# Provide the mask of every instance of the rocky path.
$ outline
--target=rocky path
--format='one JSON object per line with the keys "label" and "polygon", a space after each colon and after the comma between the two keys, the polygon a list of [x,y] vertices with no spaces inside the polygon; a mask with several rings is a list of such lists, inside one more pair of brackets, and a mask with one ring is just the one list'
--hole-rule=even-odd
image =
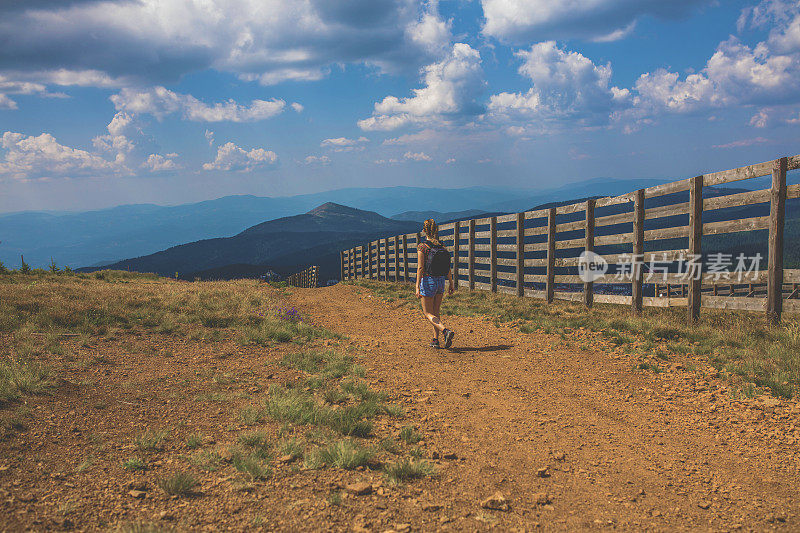
{"label": "rocky path", "polygon": [[800,411],[796,403],[770,399],[733,400],[724,381],[715,378],[713,368],[696,360],[690,372],[677,362],[664,374],[637,369],[634,360],[587,332],[571,332],[572,340],[590,345],[590,349],[567,348],[564,339],[553,335],[527,334],[477,318],[448,317],[447,324],[458,333],[454,349],[436,351],[426,347],[430,335],[419,311],[378,299],[366,288],[341,285],[313,290],[294,290],[289,299],[300,311],[326,327],[347,335],[362,353],[369,375],[378,386],[404,401],[411,420],[427,435],[425,446],[431,456],[441,459],[438,477],[410,504],[439,510],[441,527],[462,530],[482,527],[564,530],[614,528],[626,530],[774,530],[797,531],[800,527],[800,491],[798,487]]}

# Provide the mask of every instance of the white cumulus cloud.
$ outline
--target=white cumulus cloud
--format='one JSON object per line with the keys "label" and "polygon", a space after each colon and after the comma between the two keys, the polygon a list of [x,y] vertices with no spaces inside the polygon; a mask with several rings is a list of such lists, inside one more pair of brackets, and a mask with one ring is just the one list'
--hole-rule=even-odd
{"label": "white cumulus cloud", "polygon": [[174,157],[178,154],[168,154],[166,157],[159,154],[150,154],[145,162],[140,167],[147,169],[151,172],[160,172],[177,170],[181,167],[173,161],[170,157]]}
{"label": "white cumulus cloud", "polygon": [[612,70],[610,64],[596,65],[593,61],[579,53],[560,48],[553,40],[534,44],[529,50],[518,51],[515,55],[523,61],[518,72],[532,81],[532,87],[524,93],[500,93],[491,96],[488,108],[493,118],[508,119],[573,119],[590,124],[607,122],[612,112],[627,105],[630,95],[629,91],[611,85]]}
{"label": "white cumulus cloud", "polygon": [[63,84],[141,85],[174,83],[187,73],[212,69],[264,84],[273,84],[288,80],[306,81],[322,79],[334,64],[363,64],[388,72],[409,71],[436,60],[450,39],[449,25],[438,14],[437,3],[417,0],[308,0],[289,2],[282,0],[138,0],[130,1],[55,2],[14,2],[16,9],[0,10],[0,64],[6,72],[27,72],[39,80],[58,75]]}
{"label": "white cumulus cloud", "polygon": [[17,103],[12,99],[6,95],[0,93],[0,109],[17,109]]}
{"label": "white cumulus cloud", "polygon": [[365,149],[365,146],[370,140],[362,136],[356,139],[351,139],[343,137],[326,139],[321,142],[321,147],[330,149],[335,152],[361,151]]}
{"label": "white cumulus cloud", "polygon": [[433,157],[423,152],[414,152],[408,151],[403,156],[406,160],[419,161],[431,161]]}
{"label": "white cumulus cloud", "polygon": [[215,161],[203,164],[203,169],[208,170],[220,170],[229,171],[250,172],[257,169],[263,169],[277,166],[278,158],[275,152],[261,148],[254,148],[248,151],[230,142],[218,147],[218,150]]}
{"label": "white cumulus cloud", "polygon": [[284,101],[279,99],[265,100],[253,100],[249,106],[242,106],[232,100],[222,103],[207,104],[190,95],[177,93],[160,86],[144,90],[125,88],[119,93],[110,97],[117,110],[135,113],[150,114],[160,119],[174,113],[179,113],[185,120],[204,122],[219,122],[223,121],[238,122],[250,122],[268,119],[282,112],[286,105]]}
{"label": "white cumulus cloud", "polygon": [[685,76],[663,69],[644,74],[637,80],[635,87],[634,110],[626,114],[635,120],[665,112],[680,113],[702,112],[717,108],[739,106],[756,106],[761,109],[750,120],[752,126],[763,128],[768,125],[771,114],[776,106],[797,105],[800,101],[800,1],[768,0],[744,11],[739,21],[740,30],[750,25],[770,28],[767,39],[750,46],[734,35],[722,42],[700,71]]}
{"label": "white cumulus cloud", "polygon": [[329,156],[325,155],[318,156],[310,155],[303,159],[303,163],[306,165],[313,166],[326,166],[330,164],[331,160]]}
{"label": "white cumulus cloud", "polygon": [[392,130],[408,125],[421,125],[447,122],[465,116],[472,116],[482,112],[482,107],[476,102],[485,85],[482,71],[480,54],[466,43],[455,43],[449,56],[440,62],[429,65],[423,68],[425,87],[413,90],[413,96],[404,98],[388,96],[374,106],[373,116],[357,122],[363,130]]}
{"label": "white cumulus cloud", "polygon": [[12,79],[6,76],[0,75],[0,109],[17,109],[17,104],[9,95],[29,95],[36,94],[42,97],[55,98],[64,98],[68,96],[58,92],[55,93],[49,92],[44,84],[27,81],[23,81],[16,79]]}
{"label": "white cumulus cloud", "polygon": [[0,148],[6,152],[0,160],[0,175],[8,175],[16,179],[32,179],[69,176],[98,176],[116,173],[125,169],[118,165],[99,156],[88,152],[59,144],[51,134],[46,133],[36,136],[28,136],[21,133],[6,131],[0,139]]}
{"label": "white cumulus cloud", "polygon": [[604,41],[617,40],[629,34],[638,20],[647,15],[664,18],[679,18],[684,17],[701,7],[713,4],[713,0],[497,0],[481,0],[485,19],[483,34],[504,40],[521,42],[535,40],[581,38]]}

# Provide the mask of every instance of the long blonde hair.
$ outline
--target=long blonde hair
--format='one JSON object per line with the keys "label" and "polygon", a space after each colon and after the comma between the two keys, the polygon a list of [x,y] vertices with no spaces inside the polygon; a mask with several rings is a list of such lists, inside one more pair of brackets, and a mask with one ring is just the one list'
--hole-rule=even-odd
{"label": "long blonde hair", "polygon": [[423,227],[423,231],[427,238],[432,242],[437,245],[441,245],[438,236],[438,226],[433,219],[429,219],[424,221]]}

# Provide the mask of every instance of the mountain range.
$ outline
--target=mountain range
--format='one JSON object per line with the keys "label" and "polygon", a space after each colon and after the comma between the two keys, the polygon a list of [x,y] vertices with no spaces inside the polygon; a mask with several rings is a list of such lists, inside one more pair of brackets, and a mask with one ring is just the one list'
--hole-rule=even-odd
{"label": "mountain range", "polygon": [[408,187],[354,188],[287,197],[230,196],[202,202],[172,206],[145,204],[126,205],[105,209],[75,213],[51,212],[24,212],[0,214],[0,261],[12,268],[18,267],[23,254],[27,263],[34,267],[45,267],[53,259],[57,264],[75,267],[109,265],[122,259],[147,255],[178,245],[199,240],[232,236],[262,222],[304,213],[326,202],[331,202],[377,213],[385,217],[421,221],[429,217],[443,222],[491,213],[522,211],[543,203],[574,198],[576,190],[585,196],[614,195],[657,183],[652,180],[592,180],[582,183],[543,191],[500,189],[477,187],[458,189]]}
{"label": "mountain range", "polygon": [[[88,271],[104,268],[153,272],[167,276],[177,275],[184,279],[226,279],[242,277],[255,277],[271,270],[285,275],[314,264],[319,266],[322,280],[339,278],[339,251],[380,238],[420,231],[419,221],[395,220],[373,212],[328,202],[303,214],[284,217],[257,224],[231,237],[204,239],[171,247],[158,252],[120,261],[107,265],[82,269]],[[705,212],[704,221],[750,218],[768,213],[769,206],[760,204]],[[748,242],[748,250],[761,241],[764,237],[747,234],[711,236],[704,239],[707,251],[726,251],[732,244]],[[433,217],[444,223],[450,214],[457,219],[502,214],[472,210],[463,212],[407,212],[402,214],[413,218]],[[646,220],[646,230],[686,224],[686,215]],[[689,200],[685,191],[671,196],[656,197],[648,201],[649,208]],[[734,194],[746,191],[739,188],[708,187],[703,190],[706,197]],[[630,223],[598,227],[597,236],[630,231]],[[631,210],[630,203],[603,208],[603,216]],[[546,203],[532,208],[539,209],[583,201],[587,198],[572,199]],[[796,200],[787,204],[787,221],[800,216]],[[612,246],[602,253],[621,253],[629,250],[629,245]],[[561,239],[579,238],[584,230],[577,230],[559,235]],[[796,236],[789,232],[786,237],[790,247],[794,245]],[[567,218],[580,218],[583,214],[575,213]],[[685,246],[677,239],[673,247]],[[571,250],[559,250],[563,254],[573,254]]]}
{"label": "mountain range", "polygon": [[[419,223],[410,221],[395,221],[373,212],[360,210],[329,202],[303,214],[280,218],[255,225],[231,237],[200,240],[172,247],[156,253],[112,263],[101,268],[157,273],[166,276],[178,276],[188,280],[197,277],[204,279],[237,277],[237,273],[253,274],[261,268],[287,274],[309,265],[312,261],[320,266],[322,278],[337,278],[339,273],[339,250],[362,244],[381,237],[419,231]],[[94,267],[80,270],[87,271],[98,269]]]}

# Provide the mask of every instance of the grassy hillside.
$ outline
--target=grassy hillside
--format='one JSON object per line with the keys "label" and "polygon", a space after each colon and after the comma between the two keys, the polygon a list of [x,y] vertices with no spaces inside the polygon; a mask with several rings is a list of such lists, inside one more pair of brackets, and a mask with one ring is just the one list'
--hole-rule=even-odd
{"label": "grassy hillside", "polygon": [[[342,337],[314,324],[283,301],[284,290],[253,281],[189,283],[125,272],[107,271],[90,274],[0,274],[0,453],[3,479],[38,495],[48,491],[53,498],[32,514],[3,513],[0,526],[8,531],[29,529],[29,517],[51,528],[72,528],[76,522],[88,530],[161,531],[150,522],[153,516],[182,530],[200,530],[212,522],[232,530],[251,530],[268,516],[275,530],[299,530],[299,517],[284,500],[252,506],[253,491],[333,501],[325,523],[350,521],[347,510],[336,511],[343,494],[329,487],[361,481],[365,467],[394,488],[434,473],[418,428],[399,425],[405,410],[389,401],[385,392],[373,389],[353,350],[341,344]],[[235,502],[241,513],[219,513],[222,504]],[[314,477],[311,491],[295,490],[309,475]],[[147,506],[129,506],[143,498]],[[36,453],[26,453],[36,441]],[[70,490],[61,491],[67,478]],[[319,522],[312,529],[326,529]]]}
{"label": "grassy hillside", "polygon": [[[292,272],[305,265],[312,264],[317,258],[317,247],[326,247],[328,253],[381,237],[419,230],[419,223],[391,220],[376,213],[328,203],[304,214],[268,221],[249,228],[232,237],[206,240],[180,245],[146,256],[121,261],[103,268],[157,273],[166,276],[172,276],[176,273],[190,280],[196,273],[236,264],[260,265]],[[292,265],[287,263],[286,256],[294,257]]]}

